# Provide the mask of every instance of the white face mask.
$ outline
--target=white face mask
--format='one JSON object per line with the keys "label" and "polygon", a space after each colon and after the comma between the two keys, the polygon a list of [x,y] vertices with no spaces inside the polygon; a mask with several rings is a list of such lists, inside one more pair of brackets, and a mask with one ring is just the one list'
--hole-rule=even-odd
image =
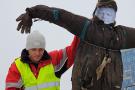
{"label": "white face mask", "polygon": [[96,16],[106,24],[109,24],[114,23],[116,17],[116,13],[114,9],[113,8],[109,8],[101,7],[102,8],[97,8],[95,14]]}

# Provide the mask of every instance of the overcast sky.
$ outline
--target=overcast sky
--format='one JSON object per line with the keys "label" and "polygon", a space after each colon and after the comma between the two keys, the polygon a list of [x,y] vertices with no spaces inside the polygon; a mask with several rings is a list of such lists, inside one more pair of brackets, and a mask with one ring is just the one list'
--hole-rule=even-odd
{"label": "overcast sky", "polygon": [[[53,7],[62,8],[66,10],[70,11],[76,14],[77,14],[90,18],[92,17],[93,9],[94,11],[97,0],[1,0],[0,11],[0,29],[1,27],[0,34],[0,90],[4,90],[5,84],[5,79],[8,69],[10,65],[16,57],[19,57],[22,49],[25,48],[25,40],[27,35],[22,35],[20,32],[16,31],[17,23],[15,20],[20,14],[25,12],[25,8],[28,7],[30,7],[38,4],[42,4],[47,5]],[[32,30],[38,30],[45,35],[47,44],[47,48],[46,46],[47,51],[51,51],[51,50],[63,48],[68,45],[70,45],[71,42],[73,38],[73,35],[66,31],[65,29],[50,23],[43,21],[39,21],[41,22],[35,22],[33,26],[32,25]],[[116,23],[119,24],[131,27],[135,27],[135,9],[134,11],[135,5],[135,0],[116,0],[118,5],[118,10],[117,14]],[[71,86],[70,78],[71,74],[71,69],[70,69],[62,76],[61,83],[61,90],[70,90]]]}

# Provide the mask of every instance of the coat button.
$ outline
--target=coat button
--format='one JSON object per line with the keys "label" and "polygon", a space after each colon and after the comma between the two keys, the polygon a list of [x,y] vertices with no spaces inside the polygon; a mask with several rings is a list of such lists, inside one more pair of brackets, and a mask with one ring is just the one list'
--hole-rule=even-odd
{"label": "coat button", "polygon": [[119,40],[118,36],[117,38],[117,42]]}
{"label": "coat button", "polygon": [[103,31],[106,29],[102,28]]}

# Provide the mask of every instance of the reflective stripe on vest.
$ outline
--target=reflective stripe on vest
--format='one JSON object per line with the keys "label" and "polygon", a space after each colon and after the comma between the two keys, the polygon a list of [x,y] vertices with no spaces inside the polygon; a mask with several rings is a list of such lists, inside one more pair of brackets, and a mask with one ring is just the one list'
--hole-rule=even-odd
{"label": "reflective stripe on vest", "polygon": [[51,86],[53,88],[55,86],[59,86],[61,84],[58,82],[52,82],[48,83],[42,84],[35,86],[25,88],[25,90],[36,90],[50,87],[50,89],[44,89],[47,90],[60,90],[58,89],[54,88],[56,89],[51,89]]}
{"label": "reflective stripe on vest", "polygon": [[16,65],[21,75],[25,89],[26,90],[60,90],[60,79],[56,77],[54,72],[54,68],[52,64],[46,65],[46,66],[41,68],[40,70],[37,78],[35,77],[28,64],[27,63],[23,63],[20,59],[21,58],[19,58],[15,60]]}

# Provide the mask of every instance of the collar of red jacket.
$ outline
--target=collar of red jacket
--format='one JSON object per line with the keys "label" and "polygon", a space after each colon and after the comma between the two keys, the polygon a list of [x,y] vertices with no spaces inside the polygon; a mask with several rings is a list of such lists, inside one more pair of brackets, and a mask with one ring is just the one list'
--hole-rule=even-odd
{"label": "collar of red jacket", "polygon": [[[21,53],[21,61],[25,63],[30,63],[34,63],[32,62],[31,61],[28,56],[28,51],[25,49],[23,49]],[[51,59],[51,56],[47,53],[46,49],[45,51],[42,58],[41,58],[40,62],[43,62]]]}

